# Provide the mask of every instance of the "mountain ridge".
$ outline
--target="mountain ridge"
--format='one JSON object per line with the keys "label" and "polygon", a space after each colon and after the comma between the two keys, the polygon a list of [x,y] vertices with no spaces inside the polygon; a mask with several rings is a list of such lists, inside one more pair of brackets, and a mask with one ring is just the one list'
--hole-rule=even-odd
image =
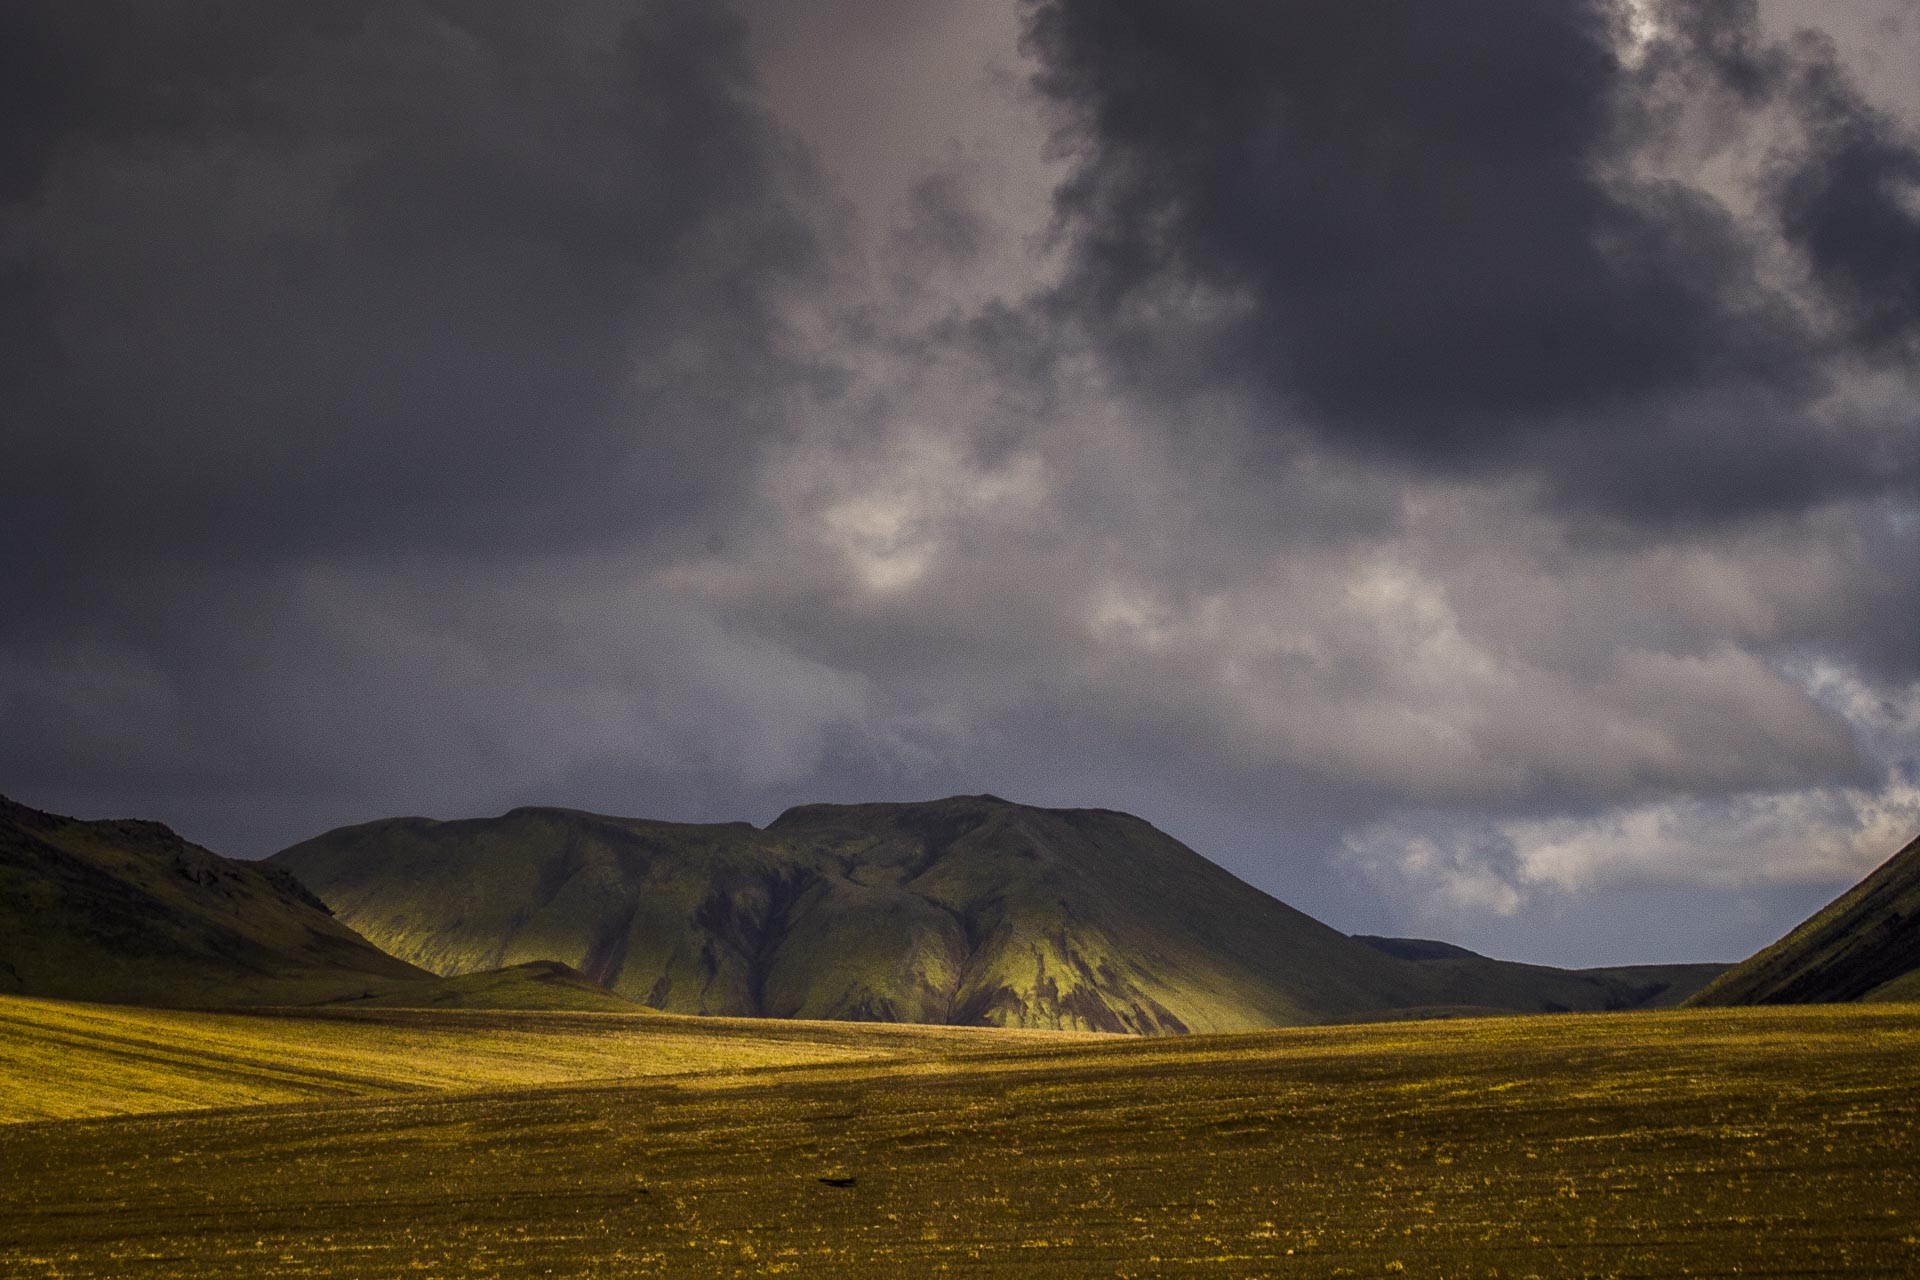
{"label": "mountain ridge", "polygon": [[383,952],[343,922],[291,870],[273,862],[229,859],[186,840],[164,824],[141,819],[81,820],[38,810],[0,795],[0,993],[117,1004],[200,1007],[332,1004],[601,1009],[636,1010],[558,962],[517,966],[450,980]]}
{"label": "mountain ridge", "polygon": [[0,796],[0,989],[44,996],[152,1004],[212,1004],[321,999],[361,984],[421,980],[433,976],[382,952],[335,918],[322,901],[283,866],[228,859],[187,841],[163,824],[139,819],[80,820],[40,811]]}
{"label": "mountain ridge", "polygon": [[274,855],[380,947],[446,975],[533,958],[560,959],[630,999],[673,1012],[1048,1027],[1155,1034],[1299,1024],[1408,1007],[1473,1005],[1515,1011],[1634,1007],[1690,992],[1718,967],[1667,966],[1629,980],[1616,971],[1568,972],[1462,955],[1412,962],[1351,938],[1249,885],[1138,817],[1109,809],[1042,809],[979,794],[924,802],[793,806],[761,829],[746,823],[683,824],[526,805],[493,819],[383,820],[330,831]]}

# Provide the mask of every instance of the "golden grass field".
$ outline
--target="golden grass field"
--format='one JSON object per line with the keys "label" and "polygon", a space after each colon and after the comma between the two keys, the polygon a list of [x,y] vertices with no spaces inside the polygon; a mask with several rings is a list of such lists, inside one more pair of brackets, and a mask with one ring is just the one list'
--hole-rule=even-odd
{"label": "golden grass field", "polygon": [[715,1022],[651,1015],[367,1011],[321,1017],[170,1014],[13,1000],[0,1002],[0,1091],[12,1113],[86,1116],[0,1125],[0,1276],[1033,1276],[1898,1276],[1920,1273],[1920,1005],[1686,1011],[1357,1026],[1150,1041],[825,1024]]}
{"label": "golden grass field", "polygon": [[162,1010],[0,997],[0,1123],[406,1094],[426,1091],[492,1089],[830,1062],[909,1059],[934,1061],[971,1046],[1059,1040],[1048,1033],[885,1025],[679,1018],[652,1014],[444,1010],[334,1009],[235,1014]]}

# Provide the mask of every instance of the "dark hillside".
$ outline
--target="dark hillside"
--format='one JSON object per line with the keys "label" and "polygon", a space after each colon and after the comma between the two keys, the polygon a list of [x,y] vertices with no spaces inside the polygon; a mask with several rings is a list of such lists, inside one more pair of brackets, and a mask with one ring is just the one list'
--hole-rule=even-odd
{"label": "dark hillside", "polygon": [[283,866],[226,859],[183,839],[159,823],[130,820],[87,822],[46,813],[0,798],[0,992],[96,1001],[193,1006],[272,1002],[298,1003],[334,997],[369,983],[415,981],[432,976],[381,951],[340,921]]}
{"label": "dark hillside", "polygon": [[1692,999],[1695,1004],[1714,1005],[1822,1003],[1880,999],[1920,999],[1920,884],[1920,839],[1910,843],[1853,888],[1776,943],[1729,970]]}

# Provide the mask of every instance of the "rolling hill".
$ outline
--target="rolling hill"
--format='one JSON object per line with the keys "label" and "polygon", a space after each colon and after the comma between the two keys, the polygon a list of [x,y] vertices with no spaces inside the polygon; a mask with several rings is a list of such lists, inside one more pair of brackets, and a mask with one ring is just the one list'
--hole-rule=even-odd
{"label": "rolling hill", "polygon": [[1334,930],[1239,880],[1142,820],[1109,810],[1032,808],[984,795],[922,803],[799,806],[769,824],[677,824],[556,809],[521,808],[498,818],[445,822],[406,817],[337,830],[283,851],[271,860],[314,888],[346,922],[395,956],[447,976],[537,959],[559,959],[622,995],[668,1012],[1054,1028],[1154,1034],[1292,1025],[1413,1009],[1437,1013],[1619,1009],[1677,1000],[1718,971],[1712,966],[1573,972],[1498,962],[1468,953],[1410,958]]}
{"label": "rolling hill", "polygon": [[223,1006],[352,1002],[460,1007],[634,1009],[562,964],[527,965],[450,981],[385,953],[344,925],[283,866],[225,858],[184,840],[162,824],[137,820],[85,821],[42,812],[0,797],[0,994],[157,1006]]}
{"label": "rolling hill", "polygon": [[1861,882],[1771,946],[1730,969],[1691,998],[1693,1004],[1714,1005],[1825,1003],[1864,1000],[1920,1000],[1920,839],[1904,847]]}

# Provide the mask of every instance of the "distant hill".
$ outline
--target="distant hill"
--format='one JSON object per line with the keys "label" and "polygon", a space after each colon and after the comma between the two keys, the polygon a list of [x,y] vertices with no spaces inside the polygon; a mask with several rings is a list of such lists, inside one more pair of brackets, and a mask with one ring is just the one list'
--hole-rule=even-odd
{"label": "distant hill", "polygon": [[1920,1000],[1920,839],[1909,844],[1854,887],[1777,942],[1729,970],[1694,996],[1690,1003],[1708,1005],[1823,1003],[1862,1000]]}
{"label": "distant hill", "polygon": [[[1676,1006],[1725,970],[1725,964],[1664,964],[1603,967],[1572,970],[1494,960],[1456,945],[1438,941],[1355,935],[1355,939],[1384,952],[1417,963],[1455,992],[1499,995],[1506,1003],[1492,1007],[1552,1012],[1598,1009],[1660,1008]],[[1557,991],[1573,1003],[1559,1004],[1553,996]]]}
{"label": "distant hill", "polygon": [[0,797],[0,993],[112,1003],[198,1007],[341,1002],[538,1009],[542,1008],[633,1008],[562,965],[550,964],[450,981],[383,952],[331,914],[284,866],[225,858],[186,841],[162,824],[137,820],[83,821],[42,812]]}
{"label": "distant hill", "polygon": [[790,810],[763,830],[741,823],[696,826],[529,807],[498,818],[445,822],[406,817],[337,830],[274,855],[354,927],[389,952],[440,974],[458,974],[534,959],[560,959],[626,997],[672,1012],[1084,1029],[1154,1034],[1291,1025],[1399,1009],[1472,1006],[1523,1012],[1635,1007],[1687,994],[1717,970],[1698,966],[1620,976],[1507,964],[1468,953],[1413,960],[1338,932],[1239,880],[1142,820],[1116,811],[1031,808],[984,795],[915,804],[811,805]]}

